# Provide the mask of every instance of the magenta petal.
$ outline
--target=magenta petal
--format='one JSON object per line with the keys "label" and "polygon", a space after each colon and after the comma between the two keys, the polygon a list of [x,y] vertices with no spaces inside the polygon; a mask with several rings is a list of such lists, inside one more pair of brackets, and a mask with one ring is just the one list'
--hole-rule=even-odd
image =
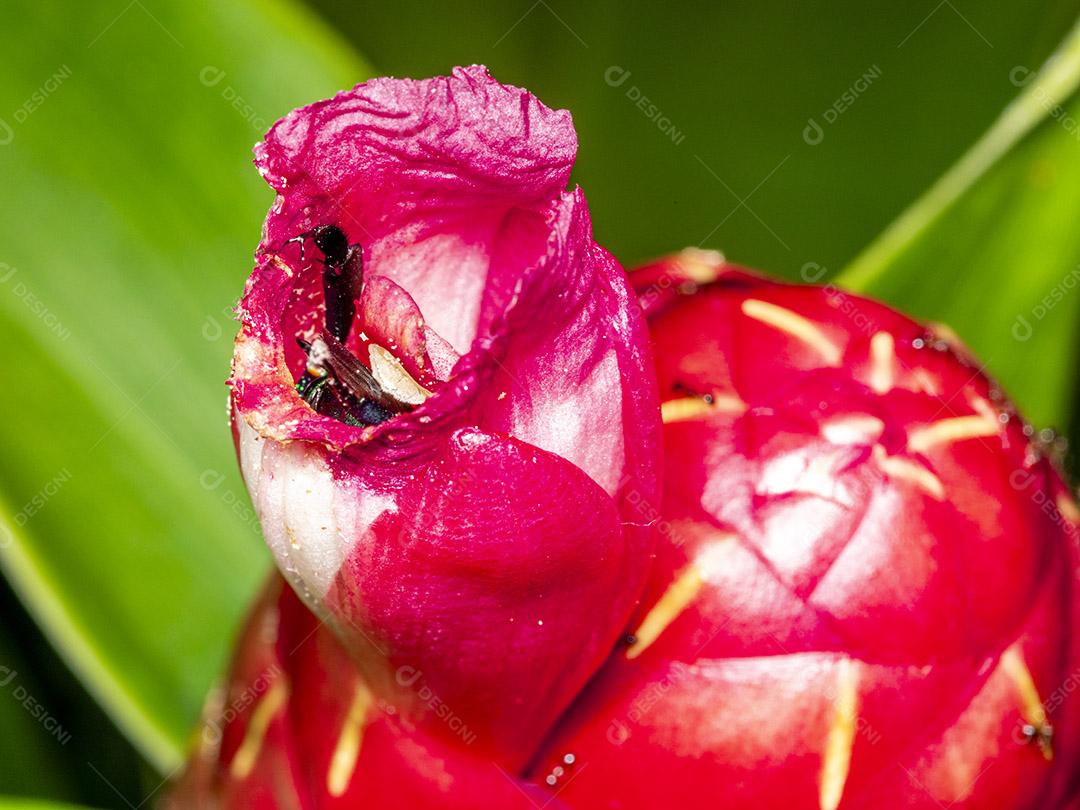
{"label": "magenta petal", "polygon": [[[419,308],[406,290],[384,275],[366,279],[360,303],[361,322],[365,324],[365,332],[370,340],[392,351],[418,381],[425,384],[433,380],[445,380],[459,356],[448,343],[426,324]],[[437,367],[430,358],[427,345],[430,338],[435,346],[435,355],[440,359]],[[454,359],[447,369],[447,360]]]}
{"label": "magenta petal", "polygon": [[[549,110],[527,92],[496,83],[481,67],[426,81],[377,80],[292,113],[257,148],[257,165],[278,193],[243,301],[232,376],[234,420],[242,468],[269,544],[291,585],[339,632],[375,690],[439,734],[450,734],[396,681],[396,667],[413,666],[477,730],[479,746],[516,768],[625,630],[650,566],[658,486],[659,411],[645,327],[621,268],[593,239],[584,193],[564,190],[577,146],[568,113]],[[417,407],[371,427],[355,426],[314,412],[293,389],[306,360],[294,338],[310,339],[323,320],[322,268],[315,249],[290,242],[306,230],[331,223],[362,248],[366,287],[349,347],[364,361],[363,339],[386,347],[433,395]]]}
{"label": "magenta petal", "polygon": [[625,571],[633,566],[613,500],[583,472],[557,456],[518,441],[473,430],[458,431],[420,481],[399,493],[396,510],[384,512],[349,554],[324,602],[351,648],[359,651],[362,668],[372,682],[397,680],[401,711],[437,733],[455,736],[420,692],[420,683],[461,716],[477,736],[472,749],[498,761],[520,765],[550,725],[613,647],[612,627],[620,628],[626,617]]}

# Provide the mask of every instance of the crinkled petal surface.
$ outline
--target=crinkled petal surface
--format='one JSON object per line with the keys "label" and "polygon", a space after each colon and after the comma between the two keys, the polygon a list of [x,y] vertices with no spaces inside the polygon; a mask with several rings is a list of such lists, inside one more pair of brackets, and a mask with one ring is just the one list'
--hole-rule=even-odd
{"label": "crinkled petal surface", "polygon": [[1080,644],[1073,631],[1077,614],[1077,508],[1059,477],[1005,397],[954,338],[836,289],[777,284],[723,263],[718,255],[688,252],[633,274],[654,336],[665,426],[665,483],[658,558],[632,638],[605,666],[555,733],[531,771],[542,782],[572,752],[581,770],[557,779],[558,799],[575,808],[752,808],[1062,808],[1074,791],[1080,753],[1080,717],[1076,691]]}
{"label": "crinkled petal surface", "polygon": [[[258,168],[277,193],[243,301],[231,381],[235,431],[243,472],[269,544],[289,583],[342,638],[372,690],[434,736],[452,734],[424,701],[399,683],[402,667],[416,672],[477,734],[476,749],[516,769],[612,649],[639,599],[651,560],[659,465],[659,418],[647,333],[622,269],[593,239],[584,194],[566,187],[577,144],[568,112],[549,110],[527,92],[498,83],[475,66],[427,81],[379,79],[289,114],[256,149]],[[375,343],[392,354],[431,397],[379,425],[354,425],[314,412],[293,387],[307,361],[295,338],[313,339],[323,323],[322,267],[317,250],[296,237],[320,225],[336,225],[362,252],[365,284],[346,347],[365,364]]]}

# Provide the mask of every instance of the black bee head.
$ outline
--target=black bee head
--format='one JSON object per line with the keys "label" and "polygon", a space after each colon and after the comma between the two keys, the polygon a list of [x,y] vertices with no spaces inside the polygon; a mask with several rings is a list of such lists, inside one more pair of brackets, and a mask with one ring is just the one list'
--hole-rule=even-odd
{"label": "black bee head", "polygon": [[348,240],[343,230],[335,225],[323,225],[315,228],[311,231],[311,236],[316,245],[323,253],[328,263],[334,265],[341,265],[345,261],[349,248]]}

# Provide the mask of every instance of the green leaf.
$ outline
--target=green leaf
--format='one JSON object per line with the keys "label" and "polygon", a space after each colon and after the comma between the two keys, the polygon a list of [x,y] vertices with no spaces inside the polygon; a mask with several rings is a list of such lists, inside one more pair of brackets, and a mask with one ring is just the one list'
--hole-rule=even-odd
{"label": "green leaf", "polygon": [[162,778],[149,767],[89,695],[41,633],[6,582],[0,581],[0,614],[5,618],[0,628],[0,740],[18,741],[5,749],[9,755],[0,758],[0,795],[14,795],[52,801],[78,801],[89,805],[112,806],[119,795],[141,798],[160,783]]}
{"label": "green leaf", "polygon": [[89,808],[68,804],[64,804],[28,799],[0,797],[0,810],[89,810]]}
{"label": "green leaf", "polygon": [[0,200],[0,358],[9,382],[8,416],[0,426],[0,564],[60,652],[120,726],[163,773],[176,767],[208,684],[220,671],[231,633],[268,563],[235,465],[225,415],[225,379],[233,329],[229,313],[250,268],[261,219],[272,198],[250,163],[250,147],[271,122],[295,106],[362,80],[369,73],[329,31],[286,2],[191,3],[172,0],[57,5],[21,0],[5,16],[0,42],[6,56],[5,79],[0,85],[0,173],[8,190]]}
{"label": "green leaf", "polygon": [[[16,793],[43,793],[56,798],[73,798],[76,794],[75,780],[63,768],[63,749],[69,733],[65,718],[57,717],[57,707],[50,704],[46,695],[47,691],[35,675],[30,664],[4,634],[0,632],[0,739],[6,740],[5,750],[13,753],[17,746],[18,754],[0,757],[0,785],[4,791]],[[31,714],[39,705],[49,723],[51,731]]]}
{"label": "green leaf", "polygon": [[1066,424],[1075,393],[1080,303],[1080,114],[1080,24],[1038,73],[1019,65],[1012,78],[1025,89],[970,151],[840,274],[836,283],[881,298],[920,317],[944,322],[954,328],[1018,401],[1022,411],[1039,424]]}

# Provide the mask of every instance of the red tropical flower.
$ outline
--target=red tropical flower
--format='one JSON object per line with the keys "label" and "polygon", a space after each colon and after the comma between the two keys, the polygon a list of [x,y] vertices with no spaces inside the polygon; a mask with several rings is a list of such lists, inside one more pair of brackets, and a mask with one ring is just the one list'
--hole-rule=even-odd
{"label": "red tropical flower", "polygon": [[[272,583],[241,638],[228,687],[210,702],[199,749],[171,800],[176,807],[263,808],[406,807],[591,808],[1066,808],[1075,798],[1080,771],[1080,666],[1077,509],[1042,441],[954,336],[837,289],[781,284],[725,264],[719,255],[690,250],[635,272],[633,279],[657,357],[652,369],[640,311],[618,265],[593,242],[582,192],[564,190],[576,146],[568,117],[472,68],[424,82],[379,80],[287,116],[257,149],[259,169],[278,192],[244,299],[233,370],[233,424],[245,480],[288,587]],[[665,448],[661,501],[657,452],[661,418]]]}
{"label": "red tropical flower", "polygon": [[[423,731],[394,705],[374,695],[335,634],[317,619],[280,577],[275,576],[259,599],[242,632],[227,685],[211,695],[187,772],[166,803],[173,810],[273,810],[301,808],[445,808],[449,810],[474,810],[479,807],[531,810],[551,798],[539,787],[514,776],[473,751],[478,735],[421,679],[403,679],[458,737],[455,743],[447,743]],[[545,806],[560,810],[558,801]]]}
{"label": "red tropical flower", "polygon": [[955,338],[939,328],[927,328],[880,304],[832,289],[776,283],[728,265],[714,254],[687,252],[632,274],[652,326],[665,427],[665,477],[660,548],[632,643],[612,658],[553,736],[532,775],[542,779],[568,750],[589,766],[558,793],[567,806],[584,808],[718,807],[851,808],[1062,808],[1080,776],[1080,653],[1076,506],[1032,429]]}
{"label": "red tropical flower", "polygon": [[569,114],[550,110],[525,91],[499,84],[480,66],[426,81],[379,79],[291,113],[256,148],[258,170],[277,191],[242,304],[231,381],[235,432],[243,473],[269,545],[289,582],[342,639],[372,690],[436,735],[455,736],[401,679],[414,672],[469,721],[477,751],[517,769],[614,646],[641,594],[654,535],[638,508],[658,498],[659,425],[646,329],[621,268],[594,240],[582,190],[565,190],[577,145]]}

